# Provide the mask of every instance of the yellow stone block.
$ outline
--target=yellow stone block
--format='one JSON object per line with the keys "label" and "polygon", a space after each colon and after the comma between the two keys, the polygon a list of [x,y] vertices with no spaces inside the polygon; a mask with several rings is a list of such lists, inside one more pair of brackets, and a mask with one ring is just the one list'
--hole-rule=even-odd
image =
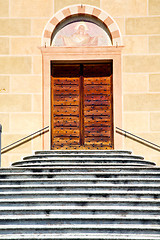
{"label": "yellow stone block", "polygon": [[27,19],[0,19],[0,35],[5,36],[3,35],[16,36],[18,35],[23,36],[21,35],[25,36],[32,34],[31,33],[31,20]]}
{"label": "yellow stone block", "polygon": [[143,138],[155,144],[160,145],[160,131],[159,133],[151,132],[149,133],[143,133],[141,134],[142,138]]}
{"label": "yellow stone block", "polygon": [[124,129],[129,131],[133,133],[140,132],[147,132],[149,131],[149,127],[150,123],[149,113],[143,113],[145,112],[141,113],[142,112],[138,113],[124,113],[123,119],[124,123]]}
{"label": "yellow stone block", "polygon": [[40,36],[41,38],[44,29],[49,19],[50,18],[46,18],[44,19],[33,19],[31,20],[32,28],[31,35],[38,36]]}
{"label": "yellow stone block", "polygon": [[[160,154],[159,153],[156,148],[152,148],[152,146],[148,144],[148,145],[144,143],[132,138],[124,137],[124,149],[128,150],[132,150],[135,155],[139,155],[144,157],[146,161],[147,160],[151,160],[150,161],[154,159],[151,159],[151,155],[152,156],[156,154]],[[136,134],[139,136],[143,138],[143,134],[141,132],[140,134]],[[145,140],[151,141],[151,139],[149,138]]]}
{"label": "yellow stone block", "polygon": [[12,164],[13,163],[17,161],[22,161],[25,156],[29,156],[32,155],[33,151],[32,153],[32,149],[31,151],[28,151],[24,153],[18,153],[20,154],[15,153],[13,154],[9,154],[9,160]]}
{"label": "yellow stone block", "polygon": [[30,134],[41,129],[42,123],[42,119],[41,121],[42,115],[39,113],[13,113],[11,114],[10,123],[10,128],[12,133],[28,133]]}
{"label": "yellow stone block", "polygon": [[[17,153],[11,154],[8,152],[9,159],[10,163],[16,162],[17,161],[21,161],[23,158],[24,157],[27,155],[22,153],[16,154]],[[28,152],[28,156],[29,155],[32,153]]]}
{"label": "yellow stone block", "polygon": [[41,38],[12,38],[11,41],[11,54],[16,55],[39,55],[41,54],[39,49],[37,48],[41,46]]}
{"label": "yellow stone block", "polygon": [[0,54],[4,55],[2,54],[6,55],[4,54],[9,54],[9,38],[3,37],[1,37],[0,40]]}
{"label": "yellow stone block", "polygon": [[[15,154],[19,153],[23,153],[25,155],[27,153],[31,152],[31,141],[27,140],[29,141],[22,141],[21,144],[14,145],[14,147],[8,148],[7,154],[8,153],[10,154],[17,153]],[[3,136],[2,147],[8,146],[8,145],[13,143],[27,136],[28,135],[27,133],[22,135],[23,134],[18,134],[14,133],[16,134],[4,134]],[[6,150],[2,151],[4,152],[5,151],[6,153]]]}
{"label": "yellow stone block", "polygon": [[136,92],[147,92],[148,90],[148,78],[147,74],[123,74],[123,91],[126,92],[131,92],[129,93]]}
{"label": "yellow stone block", "polygon": [[0,111],[3,112],[27,112],[31,111],[31,95],[27,94],[1,94],[0,97]]}
{"label": "yellow stone block", "polygon": [[43,134],[39,135],[33,139],[32,144],[33,150],[32,148],[33,151],[38,150],[42,150],[42,135]]}
{"label": "yellow stone block", "polygon": [[106,0],[101,0],[101,8],[111,15],[111,16],[115,17],[116,16],[142,16],[147,15],[147,0]]}
{"label": "yellow stone block", "polygon": [[42,110],[42,95],[40,94],[34,94],[33,97],[33,111],[36,112],[41,112]]}
{"label": "yellow stone block", "polygon": [[126,34],[125,33],[125,18],[120,17],[118,18],[115,17],[114,19],[118,26],[122,35]]}
{"label": "yellow stone block", "polygon": [[8,17],[9,15],[9,0],[0,0],[0,17]]}
{"label": "yellow stone block", "polygon": [[3,154],[1,156],[1,167],[5,168],[6,167],[10,167],[11,165],[9,161],[9,157],[7,153]]}
{"label": "yellow stone block", "polygon": [[160,74],[150,74],[149,77],[149,91],[152,92],[160,92]]}
{"label": "yellow stone block", "polygon": [[10,0],[11,7],[10,5],[11,11],[11,17],[46,17],[50,16],[50,18],[53,14],[53,0],[46,0],[48,1],[40,0],[20,0]]}
{"label": "yellow stone block", "polygon": [[124,47],[125,46],[123,50],[123,53],[130,54],[146,54],[148,50],[148,37],[146,36],[125,36],[123,39],[124,43]]}
{"label": "yellow stone block", "polygon": [[[12,163],[17,162],[15,161],[19,161],[23,158],[21,157],[24,157],[24,154],[22,154],[10,153],[10,151],[6,153],[1,156],[6,156],[7,154],[8,158],[9,159],[2,159],[2,163],[3,165],[1,166],[6,167],[11,167]],[[31,152],[29,152],[28,155],[31,155],[29,153]]]}
{"label": "yellow stone block", "polygon": [[65,7],[70,5],[81,4],[86,4],[95,6],[100,7],[100,0],[60,0],[62,1],[58,0],[54,0],[54,11],[56,12],[61,9]]}
{"label": "yellow stone block", "polygon": [[33,56],[33,73],[36,74],[42,74],[42,56]]}
{"label": "yellow stone block", "polygon": [[150,36],[149,39],[149,52],[152,53],[160,53],[160,36]]}
{"label": "yellow stone block", "polygon": [[124,72],[136,73],[147,72],[159,72],[160,68],[160,64],[159,66],[160,60],[160,55],[148,55],[140,56],[136,55],[138,56],[124,56],[123,59],[124,60],[123,69]]}
{"label": "yellow stone block", "polygon": [[0,57],[0,74],[30,74],[31,72],[31,57],[25,56],[27,57],[16,56],[18,57],[8,56],[2,56],[4,57]]}
{"label": "yellow stone block", "polygon": [[9,131],[9,114],[7,113],[0,113],[0,123],[2,126],[2,134]]}
{"label": "yellow stone block", "polygon": [[41,76],[36,76],[28,75],[22,76],[24,75],[20,75],[16,76],[11,76],[11,92],[14,93],[41,93],[42,85],[41,80]]}
{"label": "yellow stone block", "polygon": [[149,14],[152,15],[160,15],[160,1],[158,0],[149,0]]}
{"label": "yellow stone block", "polygon": [[129,35],[135,35],[152,34],[159,34],[160,32],[160,17],[140,17],[136,18],[127,18],[126,21],[126,34]]}
{"label": "yellow stone block", "polygon": [[[160,133],[160,112],[156,112],[156,113],[151,112],[150,115],[150,121],[151,131],[159,131]],[[160,145],[160,142],[159,143]]]}
{"label": "yellow stone block", "polygon": [[124,97],[124,111],[159,111],[160,109],[160,94],[125,94]]}
{"label": "yellow stone block", "polygon": [[160,158],[159,153],[158,151],[156,156],[156,151],[155,154],[151,156],[150,160],[151,158],[151,161],[155,162],[157,166],[160,166]]}
{"label": "yellow stone block", "polygon": [[9,91],[10,80],[9,76],[0,76],[0,93],[8,93]]}

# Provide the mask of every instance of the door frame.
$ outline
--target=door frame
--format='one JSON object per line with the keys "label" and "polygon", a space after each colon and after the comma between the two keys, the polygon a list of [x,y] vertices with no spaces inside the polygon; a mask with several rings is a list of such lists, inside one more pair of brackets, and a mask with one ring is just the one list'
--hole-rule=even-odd
{"label": "door frame", "polygon": [[122,46],[105,46],[103,47],[45,47],[40,47],[42,55],[42,127],[49,126],[49,131],[43,135],[42,142],[42,146],[43,150],[51,149],[51,61],[60,61],[63,63],[67,61],[92,61],[97,62],[109,60],[113,60],[113,117],[114,115],[113,122],[114,148],[115,149],[122,149],[122,136],[116,133],[116,127],[122,127],[122,82],[121,71],[122,73],[121,66],[121,52],[123,48]]}

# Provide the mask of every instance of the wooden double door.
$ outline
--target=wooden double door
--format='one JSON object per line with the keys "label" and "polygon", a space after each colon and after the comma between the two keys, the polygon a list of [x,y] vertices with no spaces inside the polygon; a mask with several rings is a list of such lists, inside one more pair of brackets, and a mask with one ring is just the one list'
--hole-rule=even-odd
{"label": "wooden double door", "polygon": [[94,64],[88,63],[90,64],[51,64],[51,137],[51,149],[113,149],[114,144],[113,141],[113,114],[112,91],[112,63]]}

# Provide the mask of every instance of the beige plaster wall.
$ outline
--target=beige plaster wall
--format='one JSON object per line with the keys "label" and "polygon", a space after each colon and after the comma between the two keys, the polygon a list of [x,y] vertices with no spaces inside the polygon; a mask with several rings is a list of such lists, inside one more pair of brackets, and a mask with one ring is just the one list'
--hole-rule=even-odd
{"label": "beige plaster wall", "polygon": [[[42,91],[41,68],[41,53],[38,48],[41,44],[41,38],[43,30],[48,20],[50,19],[54,12],[54,0],[48,0],[47,1],[41,0],[0,0],[0,122],[3,126],[2,141],[2,147],[7,145],[26,136],[35,131],[39,130],[42,126]],[[33,150],[42,149],[41,136],[39,136],[30,141],[28,141],[13,149],[2,154],[2,167],[8,167],[13,162],[20,159],[21,157],[32,153]]]}
{"label": "beige plaster wall", "polygon": [[[2,147],[41,128],[42,124],[41,101],[42,97],[41,80],[41,54],[37,47],[40,46],[42,33],[45,25],[50,18],[55,12],[68,5],[80,3],[93,5],[101,8],[111,15],[115,20],[119,26],[122,34],[125,47],[123,51],[122,62],[123,67],[122,71],[123,85],[123,128],[160,145],[160,43],[160,0],[56,0],[4,0],[0,0],[0,122],[3,126]],[[8,166],[13,162],[20,159],[24,155],[31,154],[33,150],[42,148],[40,136],[2,155],[2,166]],[[130,139],[124,137],[123,140],[124,149],[131,149],[135,154],[144,155],[146,159],[152,160],[156,162],[160,165],[160,153],[153,149]]]}
{"label": "beige plaster wall", "polygon": [[[122,61],[123,61],[123,72],[122,76],[123,82],[123,128],[141,137],[160,145],[160,69],[160,1],[156,0],[101,0],[100,7],[111,15],[117,22],[121,30],[125,47],[123,53]],[[125,149],[131,149],[136,154],[145,156],[146,159],[155,161],[160,166],[160,152],[156,150],[131,139],[124,137],[123,142]]]}

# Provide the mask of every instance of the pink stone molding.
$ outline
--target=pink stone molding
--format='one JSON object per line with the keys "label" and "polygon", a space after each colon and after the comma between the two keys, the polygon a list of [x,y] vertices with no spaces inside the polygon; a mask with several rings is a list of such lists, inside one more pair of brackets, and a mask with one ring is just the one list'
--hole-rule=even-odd
{"label": "pink stone molding", "polygon": [[69,17],[74,15],[78,15],[83,14],[90,15],[97,18],[102,22],[105,24],[109,31],[112,39],[112,42],[113,46],[122,46],[122,40],[121,33],[117,24],[111,16],[101,9],[94,6],[81,4],[76,4],[78,5],[74,5],[68,6],[64,8],[59,11],[50,19],[45,27],[42,37],[42,45],[40,46],[50,46],[51,44],[51,37],[54,30],[59,23]]}

